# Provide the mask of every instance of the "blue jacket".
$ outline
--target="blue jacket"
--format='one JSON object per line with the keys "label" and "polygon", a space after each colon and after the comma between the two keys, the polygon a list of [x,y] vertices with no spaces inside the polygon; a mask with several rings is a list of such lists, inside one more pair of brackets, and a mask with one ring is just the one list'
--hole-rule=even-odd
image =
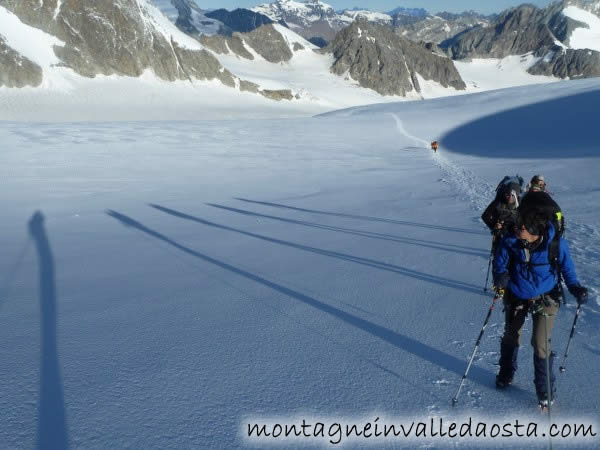
{"label": "blue jacket", "polygon": [[[525,300],[537,297],[552,290],[558,282],[558,275],[553,272],[548,260],[548,245],[555,235],[553,224],[549,223],[548,233],[538,248],[530,252],[530,261],[527,263],[525,250],[514,233],[510,233],[504,237],[497,249],[494,260],[494,280],[502,274],[508,272],[510,276],[508,287],[515,296]],[[560,237],[558,259],[560,270],[568,287],[579,284],[567,242]]]}

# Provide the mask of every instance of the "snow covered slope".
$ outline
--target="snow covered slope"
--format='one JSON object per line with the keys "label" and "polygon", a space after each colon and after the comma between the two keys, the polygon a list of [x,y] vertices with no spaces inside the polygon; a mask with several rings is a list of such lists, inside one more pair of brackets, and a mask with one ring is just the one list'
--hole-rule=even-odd
{"label": "snow covered slope", "polygon": [[[258,442],[245,438],[248,423],[276,420],[280,423],[319,419],[328,424],[402,423],[409,427],[412,419],[477,420],[546,423],[536,412],[528,321],[514,386],[508,392],[497,392],[494,385],[503,320],[500,306],[494,311],[457,407],[449,406],[492,300],[483,291],[491,238],[479,218],[498,180],[506,174],[544,174],[567,219],[567,235],[581,282],[589,287],[591,296],[580,317],[569,354],[567,373],[558,375],[557,422],[598,424],[600,393],[593,380],[600,367],[600,232],[599,228],[600,172],[594,109],[600,99],[599,80],[581,80],[422,101],[360,107],[310,119],[166,122],[0,123],[0,165],[2,220],[0,239],[0,376],[0,448],[227,448],[285,446],[280,439]],[[395,447],[547,447],[548,437],[527,440],[422,438],[410,440],[389,436],[387,440],[359,440],[355,445]],[[560,357],[564,351],[576,308],[571,296],[557,317],[551,344]],[[599,437],[578,441],[555,438],[554,446],[597,448]],[[326,436],[290,441],[294,447],[328,445]],[[434,138],[442,145],[435,156],[427,147]]]}
{"label": "snow covered slope", "polygon": [[[463,80],[467,85],[468,92],[508,88],[512,87],[555,82],[559,80],[558,78],[539,75],[532,75],[526,71],[540,59],[530,54],[519,56],[510,56],[500,59],[488,58],[490,59],[474,59],[470,61],[454,61],[454,64]],[[426,99],[434,96],[425,92]],[[441,92],[438,96],[443,96]]]}
{"label": "snow covered slope", "polygon": [[329,41],[334,38],[335,34],[340,30],[349,24],[349,17],[338,14],[332,6],[319,0],[300,1],[292,0],[275,0],[274,2],[262,4],[251,9],[265,15],[276,22],[283,21],[293,30],[308,39],[319,37]]}
{"label": "snow covered slope", "polygon": [[562,11],[564,15],[587,25],[588,28],[580,27],[576,28],[572,33],[569,39],[569,47],[575,49],[590,49],[600,51],[600,17],[592,13],[573,6],[569,6]]}
{"label": "snow covered slope", "polygon": [[264,3],[251,9],[266,15],[275,21],[285,20],[297,24],[307,25],[312,22],[332,20],[338,17],[332,6],[319,0],[309,1],[304,2],[292,0],[277,0],[272,3]]}
{"label": "snow covered slope", "polygon": [[340,15],[342,20],[346,20],[348,24],[359,18],[365,19],[369,21],[381,24],[386,24],[390,25],[392,22],[392,17],[387,14],[373,11],[361,9],[347,9],[342,11]]}

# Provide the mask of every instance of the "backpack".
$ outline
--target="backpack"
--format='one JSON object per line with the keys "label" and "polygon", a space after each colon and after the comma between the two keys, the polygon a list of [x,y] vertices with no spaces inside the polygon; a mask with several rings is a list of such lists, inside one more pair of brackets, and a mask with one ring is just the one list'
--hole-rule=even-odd
{"label": "backpack", "polygon": [[496,188],[496,198],[501,199],[504,194],[513,190],[519,196],[523,190],[524,179],[520,175],[510,176],[506,175],[500,182]]}
{"label": "backpack", "polygon": [[559,263],[558,259],[560,238],[564,235],[565,227],[565,221],[564,216],[559,206],[548,193],[541,191],[532,191],[524,195],[519,206],[519,215],[524,217],[533,215],[547,222],[551,222],[555,230],[555,234],[548,247],[548,259],[553,271],[560,276]]}

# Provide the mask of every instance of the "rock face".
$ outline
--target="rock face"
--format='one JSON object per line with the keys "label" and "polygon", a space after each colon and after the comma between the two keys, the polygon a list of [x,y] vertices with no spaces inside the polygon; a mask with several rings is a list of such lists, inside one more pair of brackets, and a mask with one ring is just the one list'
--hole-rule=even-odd
{"label": "rock face", "polygon": [[563,13],[568,6],[574,6],[594,14],[600,14],[600,2],[596,0],[565,0],[552,4],[541,10],[529,4],[508,10],[502,14],[486,28],[479,27],[465,32],[441,44],[454,59],[473,58],[503,58],[510,55],[520,55],[532,53],[540,59],[527,71],[531,74],[553,76],[564,78],[581,78],[598,76],[600,72],[600,64],[597,50],[569,48],[572,33],[578,28],[588,28],[588,25],[573,19]]}
{"label": "rock face", "polygon": [[372,89],[383,95],[396,95],[403,96],[412,91],[420,93],[421,89],[416,75],[418,74],[425,79],[434,81],[445,87],[452,87],[465,90],[466,86],[451,60],[437,55],[420,45],[398,36],[388,27],[373,24],[364,20],[359,20],[340,32],[336,37],[322,52],[332,53],[335,61],[331,69],[333,73],[341,76],[348,75],[365,87]]}
{"label": "rock face", "polygon": [[0,5],[17,15],[21,21],[57,37],[65,43],[63,47],[55,46],[53,50],[63,65],[86,77],[93,77],[100,74],[137,77],[150,68],[159,78],[166,80],[218,79],[228,86],[235,86],[234,76],[222,67],[215,57],[190,38],[183,35],[184,42],[176,41],[162,20],[171,26],[162,15],[145,1],[131,0],[115,0],[107,1],[85,0],[0,0]]}
{"label": "rock face", "polygon": [[249,44],[252,48],[266,60],[272,63],[278,63],[288,61],[294,56],[285,38],[271,25],[266,25],[243,35],[244,41]]}
{"label": "rock face", "polygon": [[4,86],[11,88],[21,88],[27,86],[38,87],[42,82],[43,74],[42,70],[39,66],[8,46],[1,34],[0,37],[0,87]]}
{"label": "rock face", "polygon": [[259,92],[263,95],[263,96],[272,100],[278,101],[285,100],[291,101],[294,97],[291,90],[263,90]]}
{"label": "rock face", "polygon": [[[292,50],[284,37],[270,23],[248,33],[233,33],[231,37],[223,36],[202,36],[200,40],[206,46],[217,53],[222,54],[232,52],[243,58],[253,60],[254,56],[245,47],[244,43],[270,63],[275,63],[288,62],[293,56]],[[300,50],[299,46],[294,44],[294,51]]]}
{"label": "rock face", "polygon": [[472,58],[476,57],[483,58],[503,58],[510,55],[520,55],[537,50],[541,46],[553,46],[555,38],[548,26],[539,20],[543,11],[531,5],[524,5],[506,12],[487,27],[480,27],[464,32],[448,42],[442,43],[443,48],[447,45],[449,54],[455,59]]}
{"label": "rock face", "polygon": [[[563,15],[564,8],[574,2],[569,0],[552,4],[543,10],[531,5],[524,5],[508,10],[502,14],[486,28],[476,28],[463,33],[441,45],[447,47],[451,55],[457,59],[473,57],[487,57],[502,58],[509,55],[519,55],[531,52],[536,52],[544,48],[551,49],[557,41],[567,45],[573,30],[586,25]],[[580,5],[582,0],[577,1]]]}
{"label": "rock face", "polygon": [[555,47],[527,71],[534,75],[539,75],[554,76],[560,78],[567,78],[574,79],[583,78],[600,77],[600,52],[587,49],[565,49],[559,46]]}
{"label": "rock face", "polygon": [[224,24],[224,28],[220,33],[230,35],[234,32],[250,32],[264,25],[274,23],[268,16],[246,9],[240,8],[242,9],[236,9],[231,12],[225,9],[220,9],[206,13],[206,16],[210,18],[215,19]]}

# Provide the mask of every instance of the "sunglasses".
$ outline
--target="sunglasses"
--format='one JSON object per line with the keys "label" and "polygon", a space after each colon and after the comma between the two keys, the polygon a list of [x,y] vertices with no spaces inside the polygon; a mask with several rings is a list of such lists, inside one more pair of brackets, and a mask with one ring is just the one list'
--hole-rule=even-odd
{"label": "sunglasses", "polygon": [[520,231],[525,230],[532,235],[536,236],[540,234],[540,230],[530,225],[525,224],[521,218],[518,218],[515,224],[516,231]]}

